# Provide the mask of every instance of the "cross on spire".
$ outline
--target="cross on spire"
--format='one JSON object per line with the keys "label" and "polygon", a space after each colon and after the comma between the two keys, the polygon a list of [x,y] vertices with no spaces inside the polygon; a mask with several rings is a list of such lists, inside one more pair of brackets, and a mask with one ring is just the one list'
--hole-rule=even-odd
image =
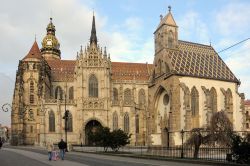
{"label": "cross on spire", "polygon": [[169,4],[168,8],[168,11],[171,12],[171,6]]}

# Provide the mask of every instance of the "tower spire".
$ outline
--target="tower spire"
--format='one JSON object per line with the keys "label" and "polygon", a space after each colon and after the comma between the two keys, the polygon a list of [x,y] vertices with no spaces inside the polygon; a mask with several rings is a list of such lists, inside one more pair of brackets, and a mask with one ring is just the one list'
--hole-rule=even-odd
{"label": "tower spire", "polygon": [[97,39],[96,32],[95,21],[95,17],[93,12],[93,15],[92,26],[90,40],[90,44],[94,43],[95,44],[97,45]]}

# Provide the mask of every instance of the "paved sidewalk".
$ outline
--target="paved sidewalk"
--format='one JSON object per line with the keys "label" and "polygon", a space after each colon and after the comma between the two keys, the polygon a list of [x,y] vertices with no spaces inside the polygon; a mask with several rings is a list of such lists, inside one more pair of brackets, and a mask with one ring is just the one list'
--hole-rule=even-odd
{"label": "paved sidewalk", "polygon": [[14,149],[4,148],[3,150],[14,152],[24,156],[30,158],[34,160],[36,160],[45,164],[53,166],[89,166],[81,163],[80,163],[69,161],[65,160],[51,161],[48,160],[48,156],[46,155],[45,155],[38,153],[22,150],[18,149]]}

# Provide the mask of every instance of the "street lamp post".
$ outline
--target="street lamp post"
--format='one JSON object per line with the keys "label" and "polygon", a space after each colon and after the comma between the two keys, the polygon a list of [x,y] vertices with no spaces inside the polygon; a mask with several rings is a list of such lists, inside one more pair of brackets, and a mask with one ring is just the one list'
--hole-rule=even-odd
{"label": "street lamp post", "polygon": [[182,128],[181,133],[182,144],[181,151],[181,158],[184,158],[184,153],[183,150],[184,152],[183,146],[183,142],[184,132],[185,132]]}
{"label": "street lamp post", "polygon": [[65,136],[66,148],[66,152],[68,152],[67,138],[67,134],[68,122],[69,111],[67,110],[66,109],[67,95],[67,84],[66,82],[65,89],[65,95],[64,96],[65,100],[65,104],[64,107],[65,105],[65,110],[63,119],[65,120]]}

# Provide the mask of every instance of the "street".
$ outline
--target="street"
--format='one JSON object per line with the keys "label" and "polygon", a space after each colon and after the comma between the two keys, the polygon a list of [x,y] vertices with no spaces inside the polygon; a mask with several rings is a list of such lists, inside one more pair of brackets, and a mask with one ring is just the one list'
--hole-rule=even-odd
{"label": "street", "polygon": [[23,148],[15,147],[8,146],[1,149],[0,152],[0,160],[1,166],[11,166],[15,165],[30,166],[51,166],[49,165],[58,166],[67,166],[65,165],[76,166],[129,166],[127,165],[134,166],[182,166],[203,165],[201,164],[193,164],[180,162],[180,163],[177,162],[157,160],[145,159],[141,159],[126,157],[113,156],[94,154],[71,152],[67,153],[64,161],[59,160],[57,161],[48,161],[47,153],[46,150],[27,147]]}

